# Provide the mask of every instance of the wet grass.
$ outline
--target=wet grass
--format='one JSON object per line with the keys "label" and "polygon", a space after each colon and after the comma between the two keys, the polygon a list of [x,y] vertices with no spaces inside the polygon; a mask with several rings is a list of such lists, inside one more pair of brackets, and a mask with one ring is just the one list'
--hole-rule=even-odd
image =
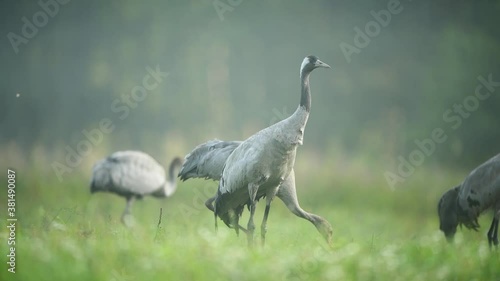
{"label": "wet grass", "polygon": [[[133,210],[137,225],[131,230],[121,226],[119,219],[125,204],[123,199],[110,194],[89,195],[87,180],[76,176],[61,183],[37,177],[19,179],[17,190],[16,274],[8,273],[6,264],[0,274],[0,280],[105,280],[110,281],[143,280],[497,280],[500,276],[499,253],[488,248],[485,234],[491,218],[489,214],[481,217],[481,232],[459,230],[454,246],[447,244],[437,225],[436,204],[442,192],[460,180],[460,175],[429,172],[417,174],[403,186],[395,190],[388,189],[382,177],[366,175],[365,171],[348,173],[331,173],[305,182],[306,174],[298,175],[299,197],[303,208],[327,218],[334,228],[334,243],[329,248],[311,223],[291,215],[279,199],[273,203],[269,220],[266,246],[250,250],[246,246],[246,237],[236,235],[219,221],[219,231],[215,233],[213,215],[203,206],[203,202],[215,189],[215,184],[197,180],[181,184],[175,196],[164,201],[148,198],[138,202]],[[6,261],[8,231],[4,226],[0,232],[2,257]],[[256,215],[259,227],[264,204],[260,201]],[[159,209],[163,208],[162,223],[158,228]],[[6,202],[6,194],[1,194],[1,202]],[[3,206],[0,214],[6,218]]]}

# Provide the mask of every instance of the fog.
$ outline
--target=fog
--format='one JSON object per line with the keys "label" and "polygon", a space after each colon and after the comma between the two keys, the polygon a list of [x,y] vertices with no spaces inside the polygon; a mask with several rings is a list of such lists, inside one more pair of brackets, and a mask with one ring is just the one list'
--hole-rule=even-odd
{"label": "fog", "polygon": [[332,70],[320,69],[311,74],[312,110],[298,160],[323,162],[340,155],[359,158],[376,166],[381,177],[386,170],[395,171],[404,159],[415,164],[469,169],[500,152],[500,58],[499,1],[279,1],[187,1],[59,1],[7,1],[2,4],[1,15],[2,20],[0,106],[0,149],[5,166],[37,167],[51,177],[57,176],[57,163],[85,175],[89,174],[88,166],[78,166],[79,161],[90,163],[114,151],[128,149],[144,150],[162,160],[187,153],[197,144],[211,139],[242,140],[259,130],[291,114],[298,105],[300,92],[299,67],[305,55],[313,54],[332,66]]}

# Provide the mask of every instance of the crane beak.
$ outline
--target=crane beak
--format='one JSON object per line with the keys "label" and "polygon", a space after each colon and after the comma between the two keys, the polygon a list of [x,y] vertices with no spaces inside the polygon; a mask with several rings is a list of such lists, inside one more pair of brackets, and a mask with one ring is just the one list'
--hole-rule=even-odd
{"label": "crane beak", "polygon": [[329,65],[319,60],[318,59],[315,63],[315,67],[318,68],[320,67],[325,68],[332,68]]}

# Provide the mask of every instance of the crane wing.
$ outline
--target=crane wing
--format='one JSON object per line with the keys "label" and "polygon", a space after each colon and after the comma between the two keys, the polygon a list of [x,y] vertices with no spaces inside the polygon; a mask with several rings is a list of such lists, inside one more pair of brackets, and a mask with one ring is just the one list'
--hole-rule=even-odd
{"label": "crane wing", "polygon": [[199,145],[185,157],[184,163],[179,173],[180,179],[184,181],[191,178],[203,178],[207,179],[220,180],[224,165],[229,155],[243,142],[239,141],[223,141],[215,139]]}
{"label": "crane wing", "polygon": [[257,180],[262,177],[257,167],[263,162],[259,157],[263,154],[262,151],[264,147],[260,142],[248,141],[252,139],[249,139],[238,146],[229,156],[223,168],[222,174],[219,185],[219,192],[222,194],[227,193],[231,193],[242,188],[246,189],[249,182],[249,178]]}
{"label": "crane wing", "polygon": [[119,151],[100,161],[93,167],[92,190],[105,190],[112,191],[123,194],[138,194],[143,195],[151,193],[163,187],[166,180],[164,168],[159,164],[150,156],[144,153],[137,151]]}

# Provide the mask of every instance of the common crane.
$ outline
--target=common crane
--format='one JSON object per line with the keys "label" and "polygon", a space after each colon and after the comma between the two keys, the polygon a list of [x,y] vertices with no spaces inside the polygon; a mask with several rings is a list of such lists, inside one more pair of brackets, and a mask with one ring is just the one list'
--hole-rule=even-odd
{"label": "common crane", "polygon": [[500,153],[481,165],[472,171],[461,184],[445,192],[441,198],[438,205],[438,212],[440,223],[440,228],[444,233],[448,241],[452,241],[458,225],[464,225],[470,229],[479,230],[478,218],[483,211],[490,209],[494,211],[493,219],[489,230],[487,234],[489,245],[498,245],[498,227],[500,215]]}
{"label": "common crane", "polygon": [[[228,141],[213,140],[198,146],[190,153],[185,158],[184,163],[179,173],[180,179],[184,181],[193,178],[201,178],[219,181],[221,176],[225,161],[235,148],[241,144],[241,141]],[[280,186],[276,195],[286,206],[292,213],[299,217],[310,221],[317,229],[324,238],[328,244],[331,244],[332,236],[332,228],[329,222],[320,216],[304,211],[299,204],[296,192],[295,179],[293,168],[288,177]],[[214,211],[213,201],[216,199],[213,197],[208,199],[205,204],[209,210]],[[261,239],[265,242],[266,225],[261,225]],[[246,233],[246,229],[239,225],[237,227]]]}
{"label": "common crane", "polygon": [[[239,227],[239,218],[246,205],[250,211],[250,216],[247,225],[247,236],[249,247],[253,246],[253,235],[255,227],[254,218],[256,206],[256,201],[266,196],[266,206],[262,223],[262,228],[266,226],[271,203],[278,191],[280,186],[288,177],[294,166],[297,147],[302,144],[304,131],[309,115],[311,107],[311,98],[309,78],[312,71],[317,68],[330,68],[330,66],[322,62],[315,56],[310,55],[304,58],[300,69],[301,91],[300,103],[297,109],[291,116],[256,133],[244,141],[233,150],[225,161],[214,204],[215,225],[217,228],[217,217],[223,220],[226,225],[234,228],[238,233]],[[262,233],[262,243],[265,239],[265,232]]]}
{"label": "common crane", "polygon": [[126,198],[126,206],[121,219],[126,226],[131,226],[131,207],[134,201],[148,195],[159,198],[172,196],[176,190],[177,184],[175,172],[181,167],[182,163],[181,158],[177,157],[172,160],[169,169],[167,178],[164,168],[154,159],[149,155],[143,152],[137,151],[118,151],[99,161],[93,166],[93,173],[91,181],[91,193],[100,192],[110,192]]}

